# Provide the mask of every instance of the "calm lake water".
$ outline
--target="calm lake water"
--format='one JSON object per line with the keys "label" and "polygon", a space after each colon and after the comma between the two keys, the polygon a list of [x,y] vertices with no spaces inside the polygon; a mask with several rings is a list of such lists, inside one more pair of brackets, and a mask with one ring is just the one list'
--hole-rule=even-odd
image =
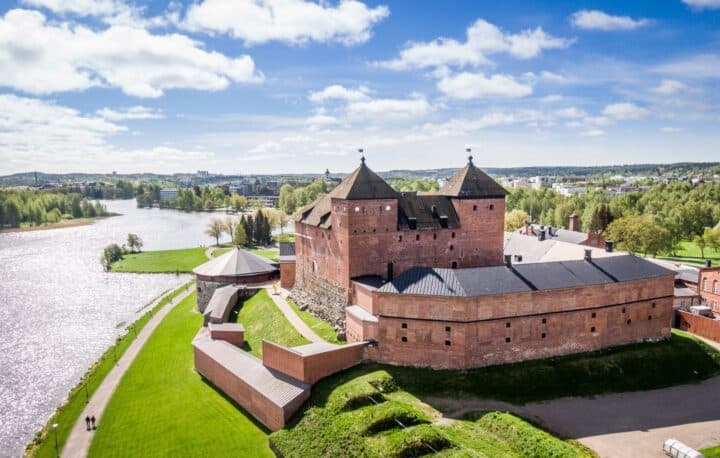
{"label": "calm lake water", "polygon": [[0,456],[19,456],[36,431],[43,425],[88,368],[123,331],[127,325],[139,317],[141,309],[160,294],[189,280],[189,275],[149,275],[105,273],[99,261],[103,247],[112,242],[124,243],[129,232],[137,233],[144,242],[144,249],[151,250],[192,247],[214,243],[203,232],[204,227],[215,215],[207,213],[184,213],[172,210],[137,209],[134,201],[103,201],[109,210],[123,215],[100,220],[91,225],[64,229],[0,234]]}

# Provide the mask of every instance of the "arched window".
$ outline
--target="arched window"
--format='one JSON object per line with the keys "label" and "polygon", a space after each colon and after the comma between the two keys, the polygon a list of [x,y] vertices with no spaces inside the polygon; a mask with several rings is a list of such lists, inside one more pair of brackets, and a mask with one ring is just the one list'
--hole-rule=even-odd
{"label": "arched window", "polygon": [[716,294],[720,292],[719,290],[718,292],[718,282],[716,279],[713,283],[713,288],[712,292]]}

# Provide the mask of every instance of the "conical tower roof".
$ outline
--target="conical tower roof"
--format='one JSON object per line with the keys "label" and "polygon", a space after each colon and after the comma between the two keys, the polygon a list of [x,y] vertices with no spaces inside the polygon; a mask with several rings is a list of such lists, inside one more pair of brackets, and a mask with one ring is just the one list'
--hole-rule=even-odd
{"label": "conical tower roof", "polygon": [[193,269],[194,274],[208,277],[223,276],[245,276],[272,272],[278,269],[264,259],[254,254],[239,248],[235,248]]}
{"label": "conical tower roof", "polygon": [[378,199],[393,199],[398,198],[398,194],[392,187],[373,171],[369,169],[365,163],[365,158],[362,157],[360,166],[350,174],[328,194],[332,197],[349,200]]}
{"label": "conical tower roof", "polygon": [[467,165],[456,175],[449,180],[437,194],[460,198],[503,198],[508,194],[506,190],[488,175],[473,164],[472,160],[472,156],[469,156]]}

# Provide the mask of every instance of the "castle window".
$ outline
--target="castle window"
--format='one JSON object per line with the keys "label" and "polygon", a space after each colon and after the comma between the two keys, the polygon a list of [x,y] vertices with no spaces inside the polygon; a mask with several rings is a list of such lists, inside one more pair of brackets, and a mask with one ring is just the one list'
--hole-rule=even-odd
{"label": "castle window", "polygon": [[595,327],[591,327],[591,331],[592,333],[596,332],[596,328]]}
{"label": "castle window", "polygon": [[473,205],[473,211],[476,211],[477,209],[477,205]]}
{"label": "castle window", "polygon": [[657,307],[656,306],[656,303],[653,302],[651,306],[653,308]]}
{"label": "castle window", "polygon": [[457,267],[458,266],[456,261],[453,261],[451,265],[452,270],[453,269],[456,269]]}
{"label": "castle window", "polygon": [[420,234],[416,235],[416,241],[419,241],[420,239],[420,235],[418,235]]}
{"label": "castle window", "polygon": [[595,312],[592,312],[591,317],[592,318],[596,318],[596,316],[597,316]]}
{"label": "castle window", "polygon": [[652,320],[652,315],[648,315],[648,320]]}
{"label": "castle window", "polygon": [[401,234],[398,238],[398,241],[401,242],[402,242],[403,238]]}
{"label": "castle window", "polygon": [[494,204],[490,204],[489,206],[489,210],[494,210]]}
{"label": "castle window", "polygon": [[542,333],[541,335],[541,339],[542,337],[543,339],[546,338],[546,333]]}
{"label": "castle window", "polygon": [[437,239],[437,235],[435,232],[433,235],[433,240],[436,240]]}
{"label": "castle window", "polygon": [[547,319],[545,318],[542,319],[542,324],[546,324],[547,323]]}
{"label": "castle window", "polygon": [[449,249],[451,252],[454,248],[455,247],[451,244],[449,247]]}
{"label": "castle window", "polygon": [[197,292],[201,292],[202,290],[200,286],[197,287]]}
{"label": "castle window", "polygon": [[509,322],[506,323],[506,328],[510,328],[511,327],[511,323]]}
{"label": "castle window", "polygon": [[451,332],[451,328],[450,326],[446,326],[445,329],[446,332]]}
{"label": "castle window", "polygon": [[451,345],[451,341],[449,340],[445,340],[445,346],[449,346]]}
{"label": "castle window", "polygon": [[455,238],[455,232],[452,232],[451,234],[451,238]]}
{"label": "castle window", "polygon": [[626,323],[629,325],[631,324],[631,319],[628,319]]}
{"label": "castle window", "polygon": [[407,342],[407,337],[405,336],[404,335],[401,339],[402,342]]}
{"label": "castle window", "polygon": [[506,337],[505,340],[506,343],[510,343],[511,342],[511,338],[510,337]]}
{"label": "castle window", "polygon": [[401,323],[401,328],[406,329],[407,329],[407,323]]}
{"label": "castle window", "polygon": [[624,314],[625,312],[626,314],[626,308],[623,307],[621,312]]}
{"label": "castle window", "polygon": [[372,232],[375,233],[376,231],[376,230],[374,227]]}
{"label": "castle window", "polygon": [[353,233],[357,233],[357,230],[353,230]]}

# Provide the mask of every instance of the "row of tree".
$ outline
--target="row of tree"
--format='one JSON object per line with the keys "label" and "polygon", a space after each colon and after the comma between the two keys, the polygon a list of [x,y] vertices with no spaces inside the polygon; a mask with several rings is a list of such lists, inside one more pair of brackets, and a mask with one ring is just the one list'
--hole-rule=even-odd
{"label": "row of tree", "polygon": [[317,179],[311,183],[306,185],[300,185],[284,184],[280,189],[279,193],[278,208],[288,214],[293,214],[297,210],[312,202],[318,197],[331,191],[335,186],[335,182],[327,182],[322,179]]}
{"label": "row of tree", "polygon": [[78,194],[55,193],[31,190],[1,190],[0,195],[0,227],[18,227],[23,224],[38,225],[57,222],[67,219],[86,217],[106,216],[108,214],[106,210],[100,203],[92,201]]}
{"label": "row of tree", "polygon": [[272,241],[272,229],[277,228],[281,229],[288,223],[288,218],[285,213],[276,209],[272,209],[267,208],[257,210],[255,214],[245,214],[240,217],[213,218],[207,226],[205,230],[206,235],[215,239],[216,245],[219,245],[219,240],[226,233],[232,240],[233,244],[240,246],[263,245],[269,245]]}

